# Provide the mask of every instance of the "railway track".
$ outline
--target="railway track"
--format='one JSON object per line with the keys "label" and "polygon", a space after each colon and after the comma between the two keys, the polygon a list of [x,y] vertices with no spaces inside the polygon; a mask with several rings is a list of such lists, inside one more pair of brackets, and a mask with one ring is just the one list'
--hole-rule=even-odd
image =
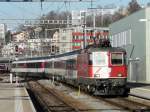
{"label": "railway track", "polygon": [[[110,104],[118,107],[122,109],[127,111],[138,112],[150,112],[150,100],[146,98],[137,96],[131,94],[130,93],[128,97],[121,97],[109,98],[105,98],[97,96],[92,96],[95,98]],[[87,94],[86,92],[85,94]]]}
{"label": "railway track", "polygon": [[43,85],[36,81],[32,81],[28,83],[29,88],[32,90],[35,96],[38,100],[42,106],[44,111],[45,112],[79,112],[79,110],[71,105],[71,104],[68,103],[61,98],[59,96],[57,92],[51,89],[50,91],[50,89],[43,86]]}
{"label": "railway track", "polygon": [[[108,103],[115,106],[122,108],[124,110],[135,112],[150,112],[150,99],[146,97],[142,97],[135,95],[131,94],[130,93],[128,97],[121,97],[109,98],[105,98],[97,96],[92,96],[96,98],[96,99],[100,99],[100,100]],[[85,94],[87,94],[86,92]]]}
{"label": "railway track", "polygon": [[[69,87],[70,86],[64,87],[58,87],[58,85],[53,87],[53,88],[45,86],[46,85],[44,81],[43,85],[41,82],[34,81],[30,81],[29,84],[28,84],[33,91],[37,98],[40,102],[43,107],[45,112],[95,112],[116,110],[116,112],[120,111],[127,112],[149,112],[150,110],[150,101],[149,101],[145,99],[138,98],[134,96],[124,97],[126,98],[121,97],[109,98],[104,98],[96,96],[90,96],[90,95],[83,92],[83,94],[81,91],[82,96],[86,95],[88,96],[86,101],[84,97],[77,99],[75,98],[78,96],[71,96],[72,97],[80,102],[79,104],[76,103],[75,105],[69,102],[76,102],[74,101],[66,101],[69,100],[62,95],[65,94],[67,95],[65,96],[70,96],[71,91],[76,91],[77,94],[77,90]],[[88,106],[89,102],[87,101],[92,99],[95,104],[93,103],[94,106],[98,101],[100,104],[98,103],[97,106],[101,106],[101,107],[97,108]],[[102,107],[101,105],[102,102],[105,102],[104,105],[107,106],[109,107],[104,109],[103,105]],[[82,103],[85,107],[81,106],[83,107],[81,108],[76,105],[81,105]],[[110,105],[115,107],[117,108],[109,108]],[[50,85],[49,82],[48,85]],[[58,90],[58,91],[55,90],[59,89]],[[64,86],[66,86],[65,84]],[[58,92],[59,90],[59,94]],[[83,102],[82,100],[83,98]],[[64,89],[61,89],[62,88]],[[97,100],[94,100],[95,99]]]}
{"label": "railway track", "polygon": [[130,97],[126,98],[106,98],[96,97],[99,99],[106,102],[118,107],[119,107],[125,110],[135,112],[149,112],[150,110],[150,104],[148,104],[141,102],[138,101],[133,99],[133,98]]}

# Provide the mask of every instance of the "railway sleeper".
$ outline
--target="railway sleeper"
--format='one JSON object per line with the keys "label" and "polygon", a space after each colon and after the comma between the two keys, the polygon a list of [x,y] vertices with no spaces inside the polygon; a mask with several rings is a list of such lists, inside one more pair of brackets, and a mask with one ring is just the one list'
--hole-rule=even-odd
{"label": "railway sleeper", "polygon": [[98,86],[93,85],[89,85],[86,87],[88,92],[94,95],[109,95],[116,96],[114,95],[119,96],[117,95],[124,96],[128,96],[128,94],[130,89],[124,86],[106,86],[102,85]]}
{"label": "railway sleeper", "polygon": [[67,106],[47,106],[51,109],[49,110],[56,111],[68,111],[68,112],[73,110],[75,110]]}

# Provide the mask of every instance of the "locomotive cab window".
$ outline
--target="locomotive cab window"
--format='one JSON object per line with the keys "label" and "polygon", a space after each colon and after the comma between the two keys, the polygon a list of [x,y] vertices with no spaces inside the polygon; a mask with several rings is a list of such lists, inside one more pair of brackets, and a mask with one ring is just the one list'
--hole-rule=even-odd
{"label": "locomotive cab window", "polygon": [[111,53],[111,64],[114,65],[123,65],[124,61],[123,57],[123,53]]}
{"label": "locomotive cab window", "polygon": [[108,59],[107,56],[107,52],[93,52],[93,65],[100,66],[107,66],[108,65],[107,60]]}

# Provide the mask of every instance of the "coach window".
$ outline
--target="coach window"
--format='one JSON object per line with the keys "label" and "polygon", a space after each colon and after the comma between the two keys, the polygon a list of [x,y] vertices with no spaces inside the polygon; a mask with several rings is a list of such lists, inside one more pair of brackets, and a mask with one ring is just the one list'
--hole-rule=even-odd
{"label": "coach window", "polygon": [[76,60],[74,59],[70,59],[69,61],[69,65],[70,69],[75,70],[76,68]]}
{"label": "coach window", "polygon": [[17,64],[14,63],[10,66],[12,66],[12,68],[17,68]]}
{"label": "coach window", "polygon": [[23,63],[19,63],[19,67],[25,67],[25,64]]}
{"label": "coach window", "polygon": [[35,68],[41,68],[42,66],[42,62],[37,62],[35,66],[37,67]]}
{"label": "coach window", "polygon": [[77,62],[74,58],[73,63],[73,69],[76,70],[77,63],[75,62]]}
{"label": "coach window", "polygon": [[60,66],[58,61],[54,62],[54,68],[59,68]]}
{"label": "coach window", "polygon": [[35,63],[29,63],[27,64],[28,68],[35,68]]}
{"label": "coach window", "polygon": [[65,61],[63,60],[61,61],[60,62],[60,67],[61,69],[65,69]]}
{"label": "coach window", "polygon": [[76,69],[76,60],[72,59],[68,60],[67,59],[66,67],[67,65],[67,69],[71,69],[72,70]]}
{"label": "coach window", "polygon": [[16,67],[19,68],[19,63],[18,64],[17,62]]}
{"label": "coach window", "polygon": [[70,64],[71,66],[70,61],[71,60],[67,60],[66,63],[66,68],[69,69],[70,69]]}
{"label": "coach window", "polygon": [[15,66],[14,67],[18,68],[18,63],[17,63],[13,65]]}
{"label": "coach window", "polygon": [[46,64],[46,68],[52,68],[52,61],[48,62]]}

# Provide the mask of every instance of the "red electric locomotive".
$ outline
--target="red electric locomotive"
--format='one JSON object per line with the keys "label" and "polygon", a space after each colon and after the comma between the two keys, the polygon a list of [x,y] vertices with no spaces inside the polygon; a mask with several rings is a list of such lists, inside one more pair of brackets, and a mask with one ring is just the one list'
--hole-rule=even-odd
{"label": "red electric locomotive", "polygon": [[80,53],[77,57],[77,70],[78,82],[82,87],[83,88],[94,94],[99,95],[127,95],[129,91],[130,90],[126,87],[127,75],[126,54],[125,50],[120,48],[91,48],[87,50]]}

